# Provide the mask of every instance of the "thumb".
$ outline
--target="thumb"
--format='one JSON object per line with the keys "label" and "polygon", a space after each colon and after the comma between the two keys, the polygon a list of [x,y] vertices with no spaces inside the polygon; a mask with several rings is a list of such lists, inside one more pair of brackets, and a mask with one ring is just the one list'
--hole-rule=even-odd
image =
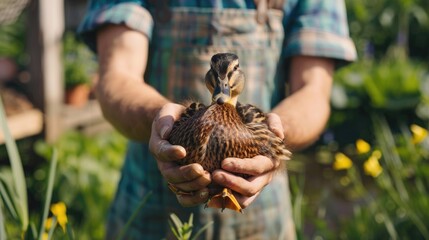
{"label": "thumb", "polygon": [[155,129],[161,138],[165,140],[168,136],[171,131],[172,128],[175,121],[180,118],[181,113],[183,112],[185,108],[181,105],[177,104],[169,103],[165,105],[164,105],[158,113],[154,123],[155,125]]}
{"label": "thumb", "polygon": [[280,118],[277,114],[273,113],[268,113],[267,116],[267,124],[270,130],[278,136],[279,138],[284,139],[284,131],[282,123]]}

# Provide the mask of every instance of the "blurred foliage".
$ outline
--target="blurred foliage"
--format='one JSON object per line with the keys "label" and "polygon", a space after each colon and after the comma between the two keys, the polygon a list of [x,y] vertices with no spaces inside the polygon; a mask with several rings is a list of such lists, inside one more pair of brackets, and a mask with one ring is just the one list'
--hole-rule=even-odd
{"label": "blurred foliage", "polygon": [[28,59],[28,55],[25,50],[26,48],[26,26],[25,24],[27,20],[26,14],[21,14],[18,19],[14,22],[10,24],[0,26],[0,56],[10,58],[15,60],[21,67],[27,64]]}
{"label": "blurred foliage", "polygon": [[333,92],[331,100],[333,107],[337,109],[349,109],[364,108],[368,109],[372,108],[381,110],[398,111],[415,108],[418,104],[422,96],[421,90],[421,86],[428,73],[425,67],[420,63],[409,60],[390,58],[385,58],[379,61],[370,60],[364,61],[360,61],[346,68],[341,69],[335,76],[335,80]]}
{"label": "blurred foliage", "polygon": [[429,61],[429,50],[426,43],[429,42],[429,2],[425,0],[345,0],[346,4],[349,23],[350,34],[356,44],[359,55],[364,58],[372,57],[379,58],[384,57],[389,48],[393,46],[397,46],[404,47],[407,52],[409,52],[411,57]]}
{"label": "blurred foliage", "polygon": [[[56,184],[54,190],[53,201],[64,201],[68,207],[68,215],[75,231],[76,239],[102,239],[104,235],[108,209],[113,198],[119,178],[119,170],[125,153],[126,143],[126,139],[116,132],[108,132],[95,136],[87,136],[81,133],[75,132],[70,132],[63,135],[59,141],[52,145],[46,143],[42,141],[37,142],[35,146],[36,152],[47,159],[50,159],[52,146],[58,149],[58,164]],[[43,182],[47,176],[47,168],[43,167],[33,172],[33,179],[39,182]],[[42,191],[45,187],[35,183],[34,187]]]}
{"label": "blurred foliage", "polygon": [[[334,138],[328,143],[319,145],[304,154],[298,154],[294,160],[306,163],[292,174],[291,188],[294,196],[302,196],[303,200],[300,200],[301,218],[306,219],[307,226],[306,235],[313,238],[318,237],[324,239],[361,239],[363,235],[367,239],[429,239],[429,233],[429,212],[424,210],[429,208],[429,200],[427,196],[429,189],[429,140],[427,130],[427,123],[420,132],[412,131],[407,123],[400,120],[394,124],[388,122],[385,115],[377,111],[372,111],[369,115],[371,122],[371,130],[374,134],[373,138],[367,140],[369,148],[365,151],[360,150],[358,142],[366,142],[361,139],[355,139],[355,143],[339,146]],[[353,163],[340,169],[335,167],[344,158],[339,158],[339,152]],[[296,181],[303,175],[307,176],[305,185]],[[316,179],[312,177],[317,171],[321,172]],[[369,166],[369,162],[376,163]],[[318,159],[316,164],[313,159]]]}
{"label": "blurred foliage", "polygon": [[76,35],[72,32],[68,32],[64,35],[63,44],[63,48],[65,83],[65,87],[70,88],[82,84],[91,84],[91,78],[94,73],[96,73],[96,63],[94,54],[87,48],[85,44],[78,40]]}

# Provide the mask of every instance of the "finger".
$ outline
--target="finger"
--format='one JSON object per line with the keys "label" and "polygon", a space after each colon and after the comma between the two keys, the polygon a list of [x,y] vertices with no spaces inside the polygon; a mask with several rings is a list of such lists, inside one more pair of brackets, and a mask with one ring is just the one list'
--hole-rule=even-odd
{"label": "finger", "polygon": [[182,146],[176,145],[171,145],[168,141],[164,140],[159,140],[158,143],[153,145],[151,150],[153,154],[154,153],[158,160],[163,161],[176,161],[181,159],[185,157],[186,155],[186,151]]}
{"label": "finger", "polygon": [[173,163],[159,163],[159,167],[162,174],[167,181],[173,184],[176,184],[188,182],[195,180],[201,177],[205,177],[207,178],[208,173],[203,169],[201,165],[196,163],[183,166],[178,165]]}
{"label": "finger", "polygon": [[204,174],[190,181],[186,182],[178,183],[174,184],[175,187],[180,190],[186,192],[190,192],[197,191],[199,190],[207,187],[207,185],[211,183],[211,178],[210,173],[206,171]]}
{"label": "finger", "polygon": [[271,181],[272,177],[272,172],[268,172],[268,173],[246,179],[225,171],[221,170],[217,170],[212,173],[212,177],[213,181],[234,191],[239,193],[244,196],[249,197],[253,196],[259,192]]}
{"label": "finger", "polygon": [[267,116],[267,124],[270,130],[278,136],[279,138],[284,139],[284,131],[282,123],[280,118],[277,114],[273,113],[268,113]]}
{"label": "finger", "polygon": [[185,207],[189,207],[199,205],[204,203],[207,202],[209,196],[207,187],[196,192],[192,195],[176,195],[178,201],[181,205]]}
{"label": "finger", "polygon": [[175,121],[179,119],[182,112],[184,111],[185,107],[181,105],[172,103],[168,103],[162,107],[154,121],[155,130],[159,135],[162,139],[166,139],[171,131],[172,128]]}
{"label": "finger", "polygon": [[278,161],[274,161],[267,157],[260,155],[252,158],[243,158],[245,159],[237,158],[227,158],[222,161],[221,166],[224,170],[231,172],[245,174],[254,176],[259,175],[273,170],[279,165]]}
{"label": "finger", "polygon": [[241,207],[244,209],[250,205],[257,197],[260,193],[261,192],[259,192],[254,195],[250,197],[248,197],[238,194],[234,195],[239,203],[240,203]]}

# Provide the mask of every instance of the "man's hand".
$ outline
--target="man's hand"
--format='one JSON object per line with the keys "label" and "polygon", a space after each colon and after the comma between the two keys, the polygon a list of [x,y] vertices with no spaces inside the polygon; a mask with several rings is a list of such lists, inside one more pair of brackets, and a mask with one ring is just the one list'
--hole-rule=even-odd
{"label": "man's hand", "polygon": [[204,203],[207,201],[209,196],[207,186],[211,181],[210,173],[204,170],[200,164],[191,164],[183,166],[176,163],[186,156],[186,152],[183,147],[176,145],[172,145],[166,140],[172,128],[173,124],[180,116],[184,109],[185,108],[181,105],[169,103],[162,107],[152,123],[151,135],[149,145],[150,150],[157,160],[158,167],[162,175],[171,186],[180,192],[187,193],[185,194],[176,194],[177,199],[182,206],[192,206]]}
{"label": "man's hand", "polygon": [[[260,194],[264,187],[270,183],[275,173],[275,170],[279,167],[280,162],[274,159],[270,159],[264,156],[257,156],[255,157],[246,159],[234,158],[228,158],[222,161],[222,169],[214,171],[212,174],[213,181],[219,184],[219,185],[227,187],[239,194],[240,195],[234,194],[243,209],[249,206],[256,198]],[[267,115],[268,119],[267,120],[269,128],[280,138],[284,138],[283,128],[279,116],[273,113]],[[246,174],[252,176],[246,179],[245,179],[236,175],[237,174]]]}

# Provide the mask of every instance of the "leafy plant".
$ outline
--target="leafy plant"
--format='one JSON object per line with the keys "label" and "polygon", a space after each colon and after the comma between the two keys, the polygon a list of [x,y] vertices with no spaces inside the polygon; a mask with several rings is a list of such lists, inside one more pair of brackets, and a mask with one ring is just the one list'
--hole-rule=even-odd
{"label": "leafy plant", "polygon": [[[19,225],[20,235],[26,239],[37,239],[41,240],[44,235],[44,226],[48,215],[49,207],[51,200],[57,161],[56,152],[53,154],[49,170],[49,177],[46,182],[48,186],[45,195],[45,203],[42,216],[39,222],[39,232],[37,232],[34,222],[30,221],[27,197],[26,181],[20,156],[13,138],[7,125],[7,121],[2,102],[0,97],[0,120],[2,129],[5,137],[7,150],[11,165],[11,171],[3,169],[0,173],[0,192],[1,196],[0,213],[0,227],[1,239],[6,239],[7,233],[5,225],[6,219],[3,215],[3,208],[5,207],[15,223]],[[71,229],[68,230],[69,239],[72,239]],[[53,231],[53,227],[51,233],[47,239],[51,239]]]}
{"label": "leafy plant", "polygon": [[177,240],[190,240],[188,239],[194,240],[198,239],[198,238],[213,222],[208,223],[200,229],[198,231],[191,239],[193,228],[193,214],[190,215],[188,222],[182,222],[173,212],[171,215],[170,213],[170,218],[169,222],[170,228]]}
{"label": "leafy plant", "polygon": [[386,52],[393,46],[393,50],[401,52],[407,56],[408,48],[412,57],[418,57],[427,60],[428,54],[426,43],[428,41],[426,33],[429,31],[428,10],[428,3],[424,0],[393,0],[395,1],[383,0],[374,1],[370,0],[346,0],[347,15],[349,20],[349,27],[351,36],[356,44],[359,55],[364,58],[383,58]]}
{"label": "leafy plant", "polygon": [[[76,131],[71,131],[62,135],[60,139],[53,144],[49,144],[41,140],[35,144],[35,149],[37,153],[47,159],[51,157],[52,153],[50,149],[54,148],[58,149],[58,162],[59,160],[57,184],[54,189],[54,194],[53,199],[56,201],[63,201],[68,204],[69,218],[75,223],[74,227],[77,239],[102,239],[105,233],[105,222],[110,205],[113,198],[120,174],[120,170],[125,152],[126,146],[126,139],[117,132],[109,131],[92,136],[86,135]],[[38,181],[34,183],[35,188],[41,184],[37,183],[46,179],[45,168],[42,167],[40,170],[34,173],[33,178]]]}
{"label": "leafy plant", "polygon": [[[429,201],[427,197],[429,185],[429,140],[427,127],[421,127],[415,124],[409,125],[404,119],[399,118],[395,121],[388,121],[384,113],[370,110],[369,115],[372,124],[370,127],[375,136],[367,142],[358,138],[353,145],[339,145],[331,143],[327,145],[320,145],[312,150],[317,152],[313,155],[307,153],[306,168],[314,168],[323,173],[317,180],[318,186],[305,185],[304,196],[311,200],[299,202],[305,210],[306,223],[311,222],[316,229],[314,235],[330,239],[333,235],[340,239],[360,239],[363,235],[367,239],[429,239],[429,229],[426,223],[429,221],[429,212],[421,210],[429,208]],[[320,161],[320,166],[314,166],[314,155],[320,160],[323,155],[326,160]],[[294,187],[292,193],[298,197],[303,194]],[[292,186],[297,185],[291,180]],[[301,156],[300,161],[305,160]],[[327,217],[330,211],[332,215]]]}
{"label": "leafy plant", "polygon": [[65,81],[66,88],[71,88],[77,85],[84,84],[91,84],[91,75],[95,73],[96,69],[96,63],[93,55],[83,43],[79,41],[73,33],[68,32],[64,35],[63,44],[63,49]]}
{"label": "leafy plant", "polygon": [[26,27],[25,25],[27,18],[25,13],[21,14],[17,20],[11,24],[0,26],[0,56],[10,58],[15,60],[20,66],[24,66],[27,62],[28,54],[22,50],[26,49]]}
{"label": "leafy plant", "polygon": [[422,65],[411,61],[391,58],[387,58],[380,61],[362,61],[355,64],[338,72],[335,77],[336,81],[332,98],[333,106],[339,109],[364,107],[365,109],[374,108],[386,110],[398,110],[411,109],[415,108],[420,101],[421,95],[421,85],[423,78],[427,71]]}

